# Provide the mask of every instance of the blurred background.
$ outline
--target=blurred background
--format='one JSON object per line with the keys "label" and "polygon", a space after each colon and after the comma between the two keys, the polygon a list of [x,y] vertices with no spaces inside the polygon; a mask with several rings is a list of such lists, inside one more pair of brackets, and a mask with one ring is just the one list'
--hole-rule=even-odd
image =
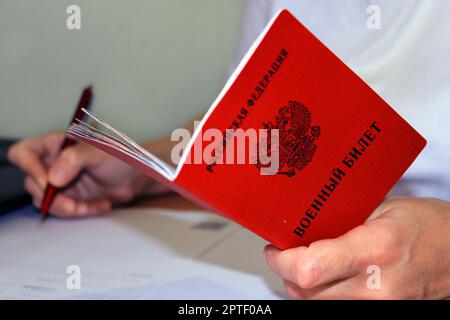
{"label": "blurred background", "polygon": [[[21,0],[0,0],[0,137],[17,138],[39,134],[54,130],[64,130],[69,122],[83,87],[92,83],[95,91],[94,111],[105,120],[134,139],[141,142],[170,132],[207,109],[213,101],[226,81],[238,40],[243,4],[243,0],[94,0],[43,0],[39,1]],[[69,30],[66,26],[68,5],[78,5],[81,9],[81,30]]]}

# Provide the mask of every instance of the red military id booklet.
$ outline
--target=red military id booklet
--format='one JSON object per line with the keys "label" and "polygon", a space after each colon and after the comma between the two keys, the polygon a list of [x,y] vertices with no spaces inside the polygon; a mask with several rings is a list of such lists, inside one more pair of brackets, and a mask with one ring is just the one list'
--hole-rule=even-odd
{"label": "red military id booklet", "polygon": [[[89,119],[97,125],[97,129],[84,122],[74,123],[69,130],[69,134],[101,149],[126,162],[203,207],[220,214],[242,225],[281,249],[307,245],[316,240],[337,237],[365,221],[411,164],[426,145],[426,141],[379,96],[311,33],[288,10],[282,10],[272,20],[244,58],[196,129],[175,169],[96,116],[86,111]],[[245,141],[250,141],[255,133],[261,133],[257,140],[258,150],[253,162],[236,154],[237,131]],[[260,139],[266,133],[265,145]]]}

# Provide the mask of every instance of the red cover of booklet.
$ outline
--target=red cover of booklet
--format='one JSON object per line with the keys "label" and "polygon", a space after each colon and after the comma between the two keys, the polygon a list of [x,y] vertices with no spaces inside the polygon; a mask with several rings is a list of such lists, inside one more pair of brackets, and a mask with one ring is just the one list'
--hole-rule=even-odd
{"label": "red cover of booklet", "polygon": [[[172,168],[141,148],[130,139],[95,116],[87,112],[92,120],[114,132],[115,138],[82,122],[72,125],[68,133],[127,162],[202,206],[235,221],[281,249],[307,245],[316,240],[336,237],[364,222],[411,164],[425,146],[426,141],[379,96],[299,22],[290,12],[284,10],[277,14],[253,46],[197,128],[177,168]],[[243,164],[220,164],[220,155],[228,152],[231,140],[226,134],[218,149],[205,161],[195,164],[196,148],[205,151],[208,146],[204,135],[210,128],[223,133],[228,129],[257,129],[278,130],[278,167],[274,174],[262,175],[263,166],[260,162]]]}

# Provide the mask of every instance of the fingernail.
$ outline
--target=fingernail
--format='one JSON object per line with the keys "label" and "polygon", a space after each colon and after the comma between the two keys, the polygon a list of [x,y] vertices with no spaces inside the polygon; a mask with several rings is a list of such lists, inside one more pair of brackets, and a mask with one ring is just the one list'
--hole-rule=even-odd
{"label": "fingernail", "polygon": [[85,215],[87,214],[88,208],[86,204],[82,203],[77,206],[77,215],[81,215],[79,216]]}

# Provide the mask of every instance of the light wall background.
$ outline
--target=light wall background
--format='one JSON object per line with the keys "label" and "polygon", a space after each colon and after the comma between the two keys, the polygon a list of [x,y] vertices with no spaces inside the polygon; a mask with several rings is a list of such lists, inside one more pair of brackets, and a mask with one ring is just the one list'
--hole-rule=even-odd
{"label": "light wall background", "polygon": [[[117,128],[140,141],[168,133],[208,108],[224,84],[237,46],[243,4],[242,0],[43,0],[0,0],[0,137],[22,137],[31,136],[54,130],[64,130],[78,101],[82,88],[92,82],[95,92],[94,111]],[[81,7],[81,30],[67,30],[66,25],[66,9],[71,3]]]}

